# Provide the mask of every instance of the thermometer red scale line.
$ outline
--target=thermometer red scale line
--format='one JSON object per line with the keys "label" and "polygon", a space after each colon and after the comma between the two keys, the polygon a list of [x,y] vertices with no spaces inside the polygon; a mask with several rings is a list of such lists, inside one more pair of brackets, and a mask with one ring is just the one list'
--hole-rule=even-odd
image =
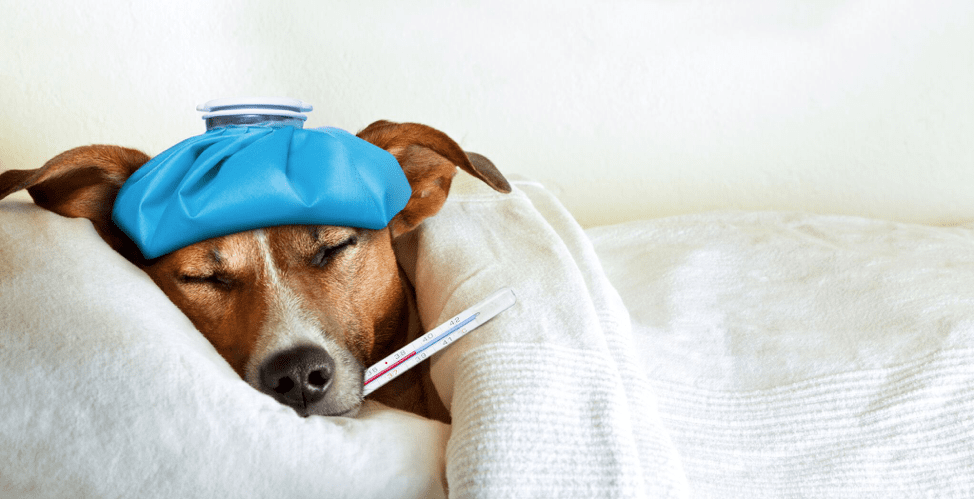
{"label": "thermometer red scale line", "polygon": [[366,380],[364,384],[363,396],[367,395],[432,355],[513,305],[517,301],[513,291],[508,288],[502,288],[480,302],[465,310],[388,357],[380,361],[366,370]]}

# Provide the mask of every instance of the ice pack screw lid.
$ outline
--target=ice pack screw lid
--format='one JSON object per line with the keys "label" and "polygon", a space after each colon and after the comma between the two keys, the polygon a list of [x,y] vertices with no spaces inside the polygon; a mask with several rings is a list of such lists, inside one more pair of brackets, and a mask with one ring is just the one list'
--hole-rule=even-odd
{"label": "ice pack screw lid", "polygon": [[244,98],[224,98],[211,100],[197,106],[197,111],[206,113],[201,118],[205,120],[207,130],[230,125],[248,125],[271,124],[293,126],[297,128],[302,128],[307,116],[302,113],[313,111],[312,105],[297,99],[272,97],[246,97]]}

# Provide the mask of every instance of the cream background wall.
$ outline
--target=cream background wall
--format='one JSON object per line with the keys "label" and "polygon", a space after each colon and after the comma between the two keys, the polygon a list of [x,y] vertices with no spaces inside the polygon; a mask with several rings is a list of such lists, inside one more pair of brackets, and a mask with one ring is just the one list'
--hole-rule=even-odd
{"label": "cream background wall", "polygon": [[466,148],[488,155],[505,172],[522,174],[546,183],[585,226],[716,209],[778,209],[850,214],[919,222],[974,221],[974,1],[870,0],[797,1],[499,1],[353,2],[236,0],[146,2],[77,0],[70,2],[0,0],[0,168],[34,168],[65,149],[91,143],[110,143],[139,148],[152,155],[204,129],[194,105],[216,97],[260,95],[293,96],[315,104],[309,126],[331,125],[355,131],[378,119],[422,122],[446,131]]}

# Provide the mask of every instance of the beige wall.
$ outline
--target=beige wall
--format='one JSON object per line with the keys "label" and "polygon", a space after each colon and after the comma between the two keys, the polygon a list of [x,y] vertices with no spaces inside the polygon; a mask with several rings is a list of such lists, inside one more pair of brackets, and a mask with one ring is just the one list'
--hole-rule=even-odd
{"label": "beige wall", "polygon": [[941,1],[657,0],[647,1],[467,2],[180,1],[148,2],[75,0],[70,2],[0,0],[0,168],[34,168],[64,149],[95,142],[127,145],[155,154],[204,128],[193,106],[210,98],[249,95],[293,96],[315,104],[309,125],[332,125],[355,131],[377,119],[419,121],[447,131],[465,147],[491,157],[503,171],[524,174],[550,186],[585,225],[716,209],[780,209],[852,214],[922,222],[974,220],[974,1]]}

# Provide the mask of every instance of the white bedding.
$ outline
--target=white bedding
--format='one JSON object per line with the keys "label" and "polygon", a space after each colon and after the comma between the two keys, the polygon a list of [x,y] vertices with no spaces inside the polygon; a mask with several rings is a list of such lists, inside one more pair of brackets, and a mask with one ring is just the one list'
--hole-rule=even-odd
{"label": "white bedding", "polygon": [[405,497],[442,496],[443,450],[450,432],[448,426],[384,408],[357,419],[300,418],[291,410],[247,386],[146,275],[106,247],[87,220],[63,218],[29,204],[0,201],[0,497],[116,497],[120,498],[231,497],[387,497],[390,489]]}
{"label": "white bedding", "polygon": [[433,381],[453,417],[453,432],[447,447],[447,475],[451,493],[459,497],[665,497],[685,495],[686,485],[677,454],[658,418],[653,395],[635,360],[628,313],[606,279],[588,238],[555,198],[537,183],[513,182],[518,189],[510,195],[501,195],[466,177],[459,178],[444,209],[415,232],[415,270],[409,269],[412,258],[404,258],[416,288],[421,319],[427,327],[446,320],[496,288],[509,285],[518,297],[516,305],[432,360]]}
{"label": "white bedding", "polygon": [[679,452],[694,497],[732,498],[779,497],[974,497],[974,229],[930,227],[848,217],[815,216],[790,213],[713,213],[634,223],[588,231],[611,281],[617,286],[632,317],[641,360],[659,402],[660,415]]}
{"label": "white bedding", "polygon": [[433,358],[433,380],[454,417],[452,428],[375,405],[360,419],[300,417],[244,384],[147,277],[105,247],[86,220],[67,220],[19,201],[0,201],[0,497],[437,497],[448,481],[450,497],[967,497],[974,491],[974,235],[968,228],[936,228],[856,219],[773,213],[702,214],[582,231],[550,193],[537,184],[520,180],[513,195],[497,195],[461,174],[442,213],[423,224],[401,250],[416,288],[422,323],[430,328],[503,285],[515,289],[519,304]]}

